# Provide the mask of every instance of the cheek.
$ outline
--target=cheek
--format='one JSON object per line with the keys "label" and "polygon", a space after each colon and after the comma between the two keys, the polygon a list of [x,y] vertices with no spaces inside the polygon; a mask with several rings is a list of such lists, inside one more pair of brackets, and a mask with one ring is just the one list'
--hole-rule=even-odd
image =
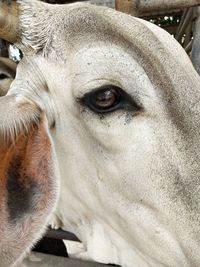
{"label": "cheek", "polygon": [[97,144],[102,147],[102,149],[108,150],[114,153],[116,152],[114,151],[120,150],[123,145],[123,142],[126,136],[129,138],[129,135],[131,135],[131,129],[133,126],[134,128],[133,123],[128,124],[126,120],[127,118],[127,114],[125,113],[119,113],[117,116],[117,113],[110,114],[104,115],[98,115],[93,113],[89,111],[85,111],[82,115],[82,126],[87,135],[90,135],[91,139],[94,139]]}
{"label": "cheek", "polygon": [[[116,191],[120,189],[124,188],[124,195],[130,194],[130,198],[132,198],[133,193],[138,195],[145,191],[152,190],[153,188],[160,178],[158,176],[163,164],[161,164],[164,160],[162,157],[162,152],[157,142],[157,138],[154,132],[147,124],[141,122],[124,125],[121,127],[115,128],[115,131],[110,131],[110,138],[105,134],[103,145],[99,146],[99,151],[95,150],[95,157],[102,160],[96,162],[102,174],[101,176],[105,183],[111,187],[115,188]],[[157,169],[157,174],[154,175],[154,170]],[[105,143],[109,145],[104,146]]]}

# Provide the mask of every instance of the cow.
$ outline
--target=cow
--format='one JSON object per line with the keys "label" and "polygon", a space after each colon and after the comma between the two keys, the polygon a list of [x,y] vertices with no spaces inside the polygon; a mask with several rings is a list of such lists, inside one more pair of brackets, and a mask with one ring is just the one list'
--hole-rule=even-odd
{"label": "cow", "polygon": [[0,98],[0,194],[1,200],[0,219],[0,266],[8,267],[18,260],[38,239],[52,216],[53,225],[72,232],[83,242],[79,252],[69,251],[73,256],[103,263],[119,264],[123,267],[196,267],[200,266],[200,193],[200,79],[190,60],[180,45],[167,32],[148,22],[104,7],[99,7],[83,3],[64,5],[52,5],[34,0],[24,0],[10,1],[5,0],[0,2],[0,38],[16,44],[22,52],[23,58],[17,68],[17,75],[6,96]]}
{"label": "cow", "polygon": [[11,83],[15,77],[16,72],[16,68],[17,64],[15,62],[4,57],[0,57],[0,97],[5,95],[7,92],[9,88]]}

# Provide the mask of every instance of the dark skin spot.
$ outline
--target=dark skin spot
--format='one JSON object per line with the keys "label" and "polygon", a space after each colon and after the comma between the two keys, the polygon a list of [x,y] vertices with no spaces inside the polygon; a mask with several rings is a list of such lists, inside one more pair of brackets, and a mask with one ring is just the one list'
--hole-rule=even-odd
{"label": "dark skin spot", "polygon": [[7,186],[6,184],[8,195],[7,202],[7,206],[10,222],[13,223],[24,217],[27,213],[31,213],[34,207],[34,196],[36,196],[39,188],[38,184],[32,178],[32,177],[25,176],[21,174],[23,159],[22,161],[20,157],[14,157],[10,163],[9,165],[7,181]]}

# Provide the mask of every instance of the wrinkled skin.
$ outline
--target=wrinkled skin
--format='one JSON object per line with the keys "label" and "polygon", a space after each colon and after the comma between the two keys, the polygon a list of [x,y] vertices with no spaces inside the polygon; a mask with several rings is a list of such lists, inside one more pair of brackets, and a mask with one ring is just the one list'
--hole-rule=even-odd
{"label": "wrinkled skin", "polygon": [[[182,48],[169,34],[145,21],[122,14],[109,9],[82,4],[75,4],[63,6],[53,6],[33,1],[20,0],[21,14],[20,21],[23,28],[23,39],[18,45],[24,53],[24,58],[19,65],[16,78],[8,92],[8,96],[16,95],[28,99],[43,110],[48,120],[48,129],[55,152],[55,156],[60,175],[61,190],[53,224],[59,224],[64,229],[74,232],[83,243],[82,251],[73,256],[105,263],[113,263],[126,267],[198,267],[200,263],[199,245],[200,231],[200,201],[199,197],[200,179],[200,138],[199,133],[200,99],[200,79]],[[129,110],[119,108],[112,112],[103,115],[93,111],[80,99],[93,90],[106,85],[114,85],[120,87],[136,104],[137,108]]]}

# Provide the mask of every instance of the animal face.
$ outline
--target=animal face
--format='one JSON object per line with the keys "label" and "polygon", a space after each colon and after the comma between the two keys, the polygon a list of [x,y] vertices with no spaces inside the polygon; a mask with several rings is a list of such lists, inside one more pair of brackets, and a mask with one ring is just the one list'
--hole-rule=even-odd
{"label": "animal face", "polygon": [[[31,102],[28,119],[30,126],[35,106],[47,117],[48,125],[44,133],[48,133],[55,153],[55,158],[60,175],[61,188],[58,205],[55,214],[60,220],[64,229],[73,231],[82,241],[87,251],[77,256],[101,262],[118,264],[124,267],[140,266],[198,266],[200,261],[199,254],[199,175],[200,171],[199,160],[199,78],[185,53],[172,37],[162,30],[147,22],[104,8],[81,4],[76,4],[61,6],[53,6],[35,1],[20,0],[13,5],[14,13],[19,7],[21,32],[15,37],[16,28],[4,37],[17,43],[24,55],[18,67],[17,75],[4,101],[15,96],[14,103],[19,98]],[[19,109],[21,121],[25,119],[24,113]],[[2,181],[6,178],[5,173],[7,169],[3,169]],[[28,180],[36,182],[40,177]],[[26,210],[26,214],[32,214],[31,210]],[[28,162],[24,155],[23,162]],[[33,190],[39,191],[34,185]],[[32,132],[28,130],[30,137]]]}

